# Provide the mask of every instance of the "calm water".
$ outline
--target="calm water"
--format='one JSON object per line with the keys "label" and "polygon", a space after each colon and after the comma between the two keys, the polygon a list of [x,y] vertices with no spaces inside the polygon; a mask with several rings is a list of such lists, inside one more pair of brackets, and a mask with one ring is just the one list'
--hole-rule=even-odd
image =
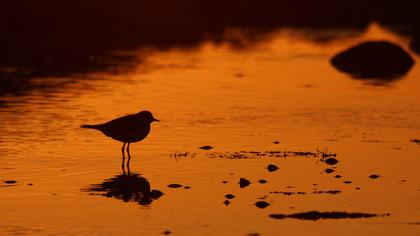
{"label": "calm water", "polygon": [[[99,73],[69,77],[31,79],[31,88],[20,94],[0,96],[0,210],[0,235],[159,235],[168,230],[174,235],[245,235],[257,233],[261,235],[364,235],[418,235],[420,220],[419,146],[409,140],[420,137],[420,111],[418,90],[420,86],[420,69],[416,64],[406,77],[388,82],[356,80],[335,70],[328,62],[333,55],[359,42],[371,39],[385,39],[396,43],[408,50],[409,40],[373,24],[365,33],[349,34],[341,39],[320,43],[305,39],[304,35],[314,33],[294,30],[278,30],[265,40],[236,48],[230,44],[205,42],[193,49],[174,49],[162,51],[142,50],[128,53],[142,59],[134,67],[116,74]],[[117,180],[121,172],[121,144],[94,131],[79,128],[80,124],[102,122],[142,110],[150,110],[162,122],[153,124],[152,131],[147,140],[132,145],[131,173],[139,173],[131,178],[143,190],[136,195],[138,201],[124,201],[117,188],[129,188]],[[225,158],[232,153],[242,151],[313,151],[326,148],[337,155],[339,162],[330,175],[323,171],[330,166],[315,157],[263,157],[239,159]],[[290,219],[278,220],[268,217],[273,213],[292,214],[311,210],[359,212],[391,215],[377,218],[309,221]],[[112,186],[109,192],[89,191],[93,186]],[[238,183],[241,177],[251,180],[251,186],[241,189]],[[262,198],[271,205],[260,210],[254,204]],[[341,190],[338,194],[313,194],[313,191]],[[227,207],[224,203],[226,193],[235,195]],[[276,164],[280,170],[267,172],[267,164]],[[272,192],[306,192],[307,194],[286,195]],[[159,190],[165,194],[154,198],[150,190]],[[174,153],[190,152],[188,156],[174,158]],[[190,188],[168,188],[173,182]],[[198,148],[209,144],[215,148],[208,151]],[[377,179],[368,178],[372,174],[380,175]],[[267,180],[266,184],[257,183],[261,179]]]}

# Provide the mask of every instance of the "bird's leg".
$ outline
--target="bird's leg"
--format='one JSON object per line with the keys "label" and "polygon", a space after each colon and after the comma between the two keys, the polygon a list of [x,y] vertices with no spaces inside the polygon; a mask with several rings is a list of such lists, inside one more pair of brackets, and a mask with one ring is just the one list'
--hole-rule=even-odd
{"label": "bird's leg", "polygon": [[125,146],[126,142],[125,144],[125,141],[122,147],[122,169],[124,176],[125,174],[125,165],[124,167],[125,161],[125,148],[124,150]]}
{"label": "bird's leg", "polygon": [[131,157],[130,152],[130,143],[128,143],[127,148],[127,152],[128,156],[127,165],[128,174],[130,174],[130,161]]}

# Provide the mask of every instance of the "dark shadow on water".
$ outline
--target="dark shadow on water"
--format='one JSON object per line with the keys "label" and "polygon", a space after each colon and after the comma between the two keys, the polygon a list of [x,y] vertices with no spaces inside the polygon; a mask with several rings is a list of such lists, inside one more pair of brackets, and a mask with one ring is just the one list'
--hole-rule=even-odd
{"label": "dark shadow on water", "polygon": [[117,175],[111,178],[105,180],[101,183],[97,184],[93,184],[86,188],[84,188],[80,191],[89,192],[94,195],[100,195],[106,197],[110,197],[115,198],[121,200],[125,202],[136,202],[141,205],[149,205],[155,200],[159,199],[164,193],[155,189],[151,189],[151,185],[148,180],[137,173],[133,173],[127,172],[129,173]]}
{"label": "dark shadow on water", "polygon": [[[118,53],[145,49],[159,51],[163,51],[175,48],[193,49],[208,40],[216,44],[227,43],[238,49],[244,49],[256,42],[261,42],[272,37],[273,32],[282,28],[291,28],[311,33],[303,33],[302,37],[319,43],[323,43],[344,37],[343,32],[363,32],[372,21],[378,22],[395,31],[419,39],[420,14],[417,14],[418,0],[409,0],[402,2],[395,0],[350,1],[310,0],[267,0],[263,1],[245,0],[184,0],[172,1],[158,0],[154,1],[144,0],[93,0],[89,1],[71,0],[44,0],[38,1],[20,0],[18,1],[2,1],[0,8],[0,90],[0,95],[19,95],[21,91],[28,91],[38,88],[32,85],[31,78],[58,77],[66,77],[99,72],[118,73],[130,70],[134,65],[143,61],[147,56],[135,56],[129,53]],[[225,34],[230,29],[237,29],[241,34]]]}

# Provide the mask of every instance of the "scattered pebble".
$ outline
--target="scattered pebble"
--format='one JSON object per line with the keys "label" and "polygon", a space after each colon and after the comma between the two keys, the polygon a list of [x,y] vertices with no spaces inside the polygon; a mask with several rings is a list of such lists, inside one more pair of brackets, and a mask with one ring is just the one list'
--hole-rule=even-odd
{"label": "scattered pebble", "polygon": [[7,180],[3,182],[6,184],[15,184],[18,182],[15,180]]}
{"label": "scattered pebble", "polygon": [[259,201],[255,203],[255,206],[262,209],[268,207],[270,204],[264,201]]}
{"label": "scattered pebble", "polygon": [[225,198],[230,199],[232,199],[236,197],[232,194],[227,194],[226,193]]}
{"label": "scattered pebble", "polygon": [[167,186],[167,187],[172,188],[179,188],[183,186],[180,184],[170,184],[168,185]]}
{"label": "scattered pebble", "polygon": [[357,190],[358,190],[362,189],[359,187],[354,188]]}
{"label": "scattered pebble", "polygon": [[165,235],[170,235],[171,233],[171,231],[167,230],[162,233]]}
{"label": "scattered pebble", "polygon": [[337,178],[341,178],[342,176],[340,175],[336,175],[333,177]]}
{"label": "scattered pebble", "polygon": [[209,150],[213,149],[213,147],[208,145],[204,145],[206,146],[202,146],[198,148],[205,150]]}
{"label": "scattered pebble", "polygon": [[239,184],[240,186],[240,188],[244,188],[248,186],[248,184],[249,186],[251,182],[248,180],[244,178],[240,178]]}
{"label": "scattered pebble", "polygon": [[328,168],[324,170],[326,171],[325,172],[328,174],[334,172],[334,170],[329,168]]}
{"label": "scattered pebble", "polygon": [[262,184],[268,183],[267,182],[267,180],[262,179],[261,178],[258,182]]}
{"label": "scattered pebble", "polygon": [[342,183],[347,184],[351,184],[353,182],[351,181],[345,181]]}
{"label": "scattered pebble", "polygon": [[228,183],[229,182],[225,180],[221,182],[223,183],[224,184]]}
{"label": "scattered pebble", "polygon": [[379,175],[373,174],[369,176],[369,178],[374,179],[376,179],[380,177]]}
{"label": "scattered pebble", "polygon": [[273,144],[279,144],[281,142],[277,141],[274,141]]}
{"label": "scattered pebble", "polygon": [[227,206],[231,203],[230,202],[229,200],[225,200],[223,203]]}
{"label": "scattered pebble", "polygon": [[337,159],[333,158],[327,158],[324,162],[329,165],[334,165],[338,163],[339,161]]}
{"label": "scattered pebble", "polygon": [[184,189],[191,189],[191,187],[189,186],[184,186]]}
{"label": "scattered pebble", "polygon": [[268,171],[271,172],[275,171],[279,169],[276,165],[273,164],[269,164],[267,167]]}

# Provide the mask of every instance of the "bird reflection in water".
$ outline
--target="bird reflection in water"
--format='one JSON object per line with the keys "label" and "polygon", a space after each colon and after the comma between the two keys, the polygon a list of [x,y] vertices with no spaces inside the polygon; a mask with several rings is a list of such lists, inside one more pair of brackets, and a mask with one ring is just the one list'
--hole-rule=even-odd
{"label": "bird reflection in water", "polygon": [[101,195],[107,197],[111,197],[119,199],[125,202],[137,202],[141,205],[149,205],[155,200],[159,199],[163,194],[163,192],[153,189],[152,191],[150,183],[148,180],[137,173],[130,173],[129,167],[126,173],[123,168],[123,174],[115,176],[109,179],[104,180],[101,184],[94,184],[82,190],[83,191],[90,192],[96,195]]}

